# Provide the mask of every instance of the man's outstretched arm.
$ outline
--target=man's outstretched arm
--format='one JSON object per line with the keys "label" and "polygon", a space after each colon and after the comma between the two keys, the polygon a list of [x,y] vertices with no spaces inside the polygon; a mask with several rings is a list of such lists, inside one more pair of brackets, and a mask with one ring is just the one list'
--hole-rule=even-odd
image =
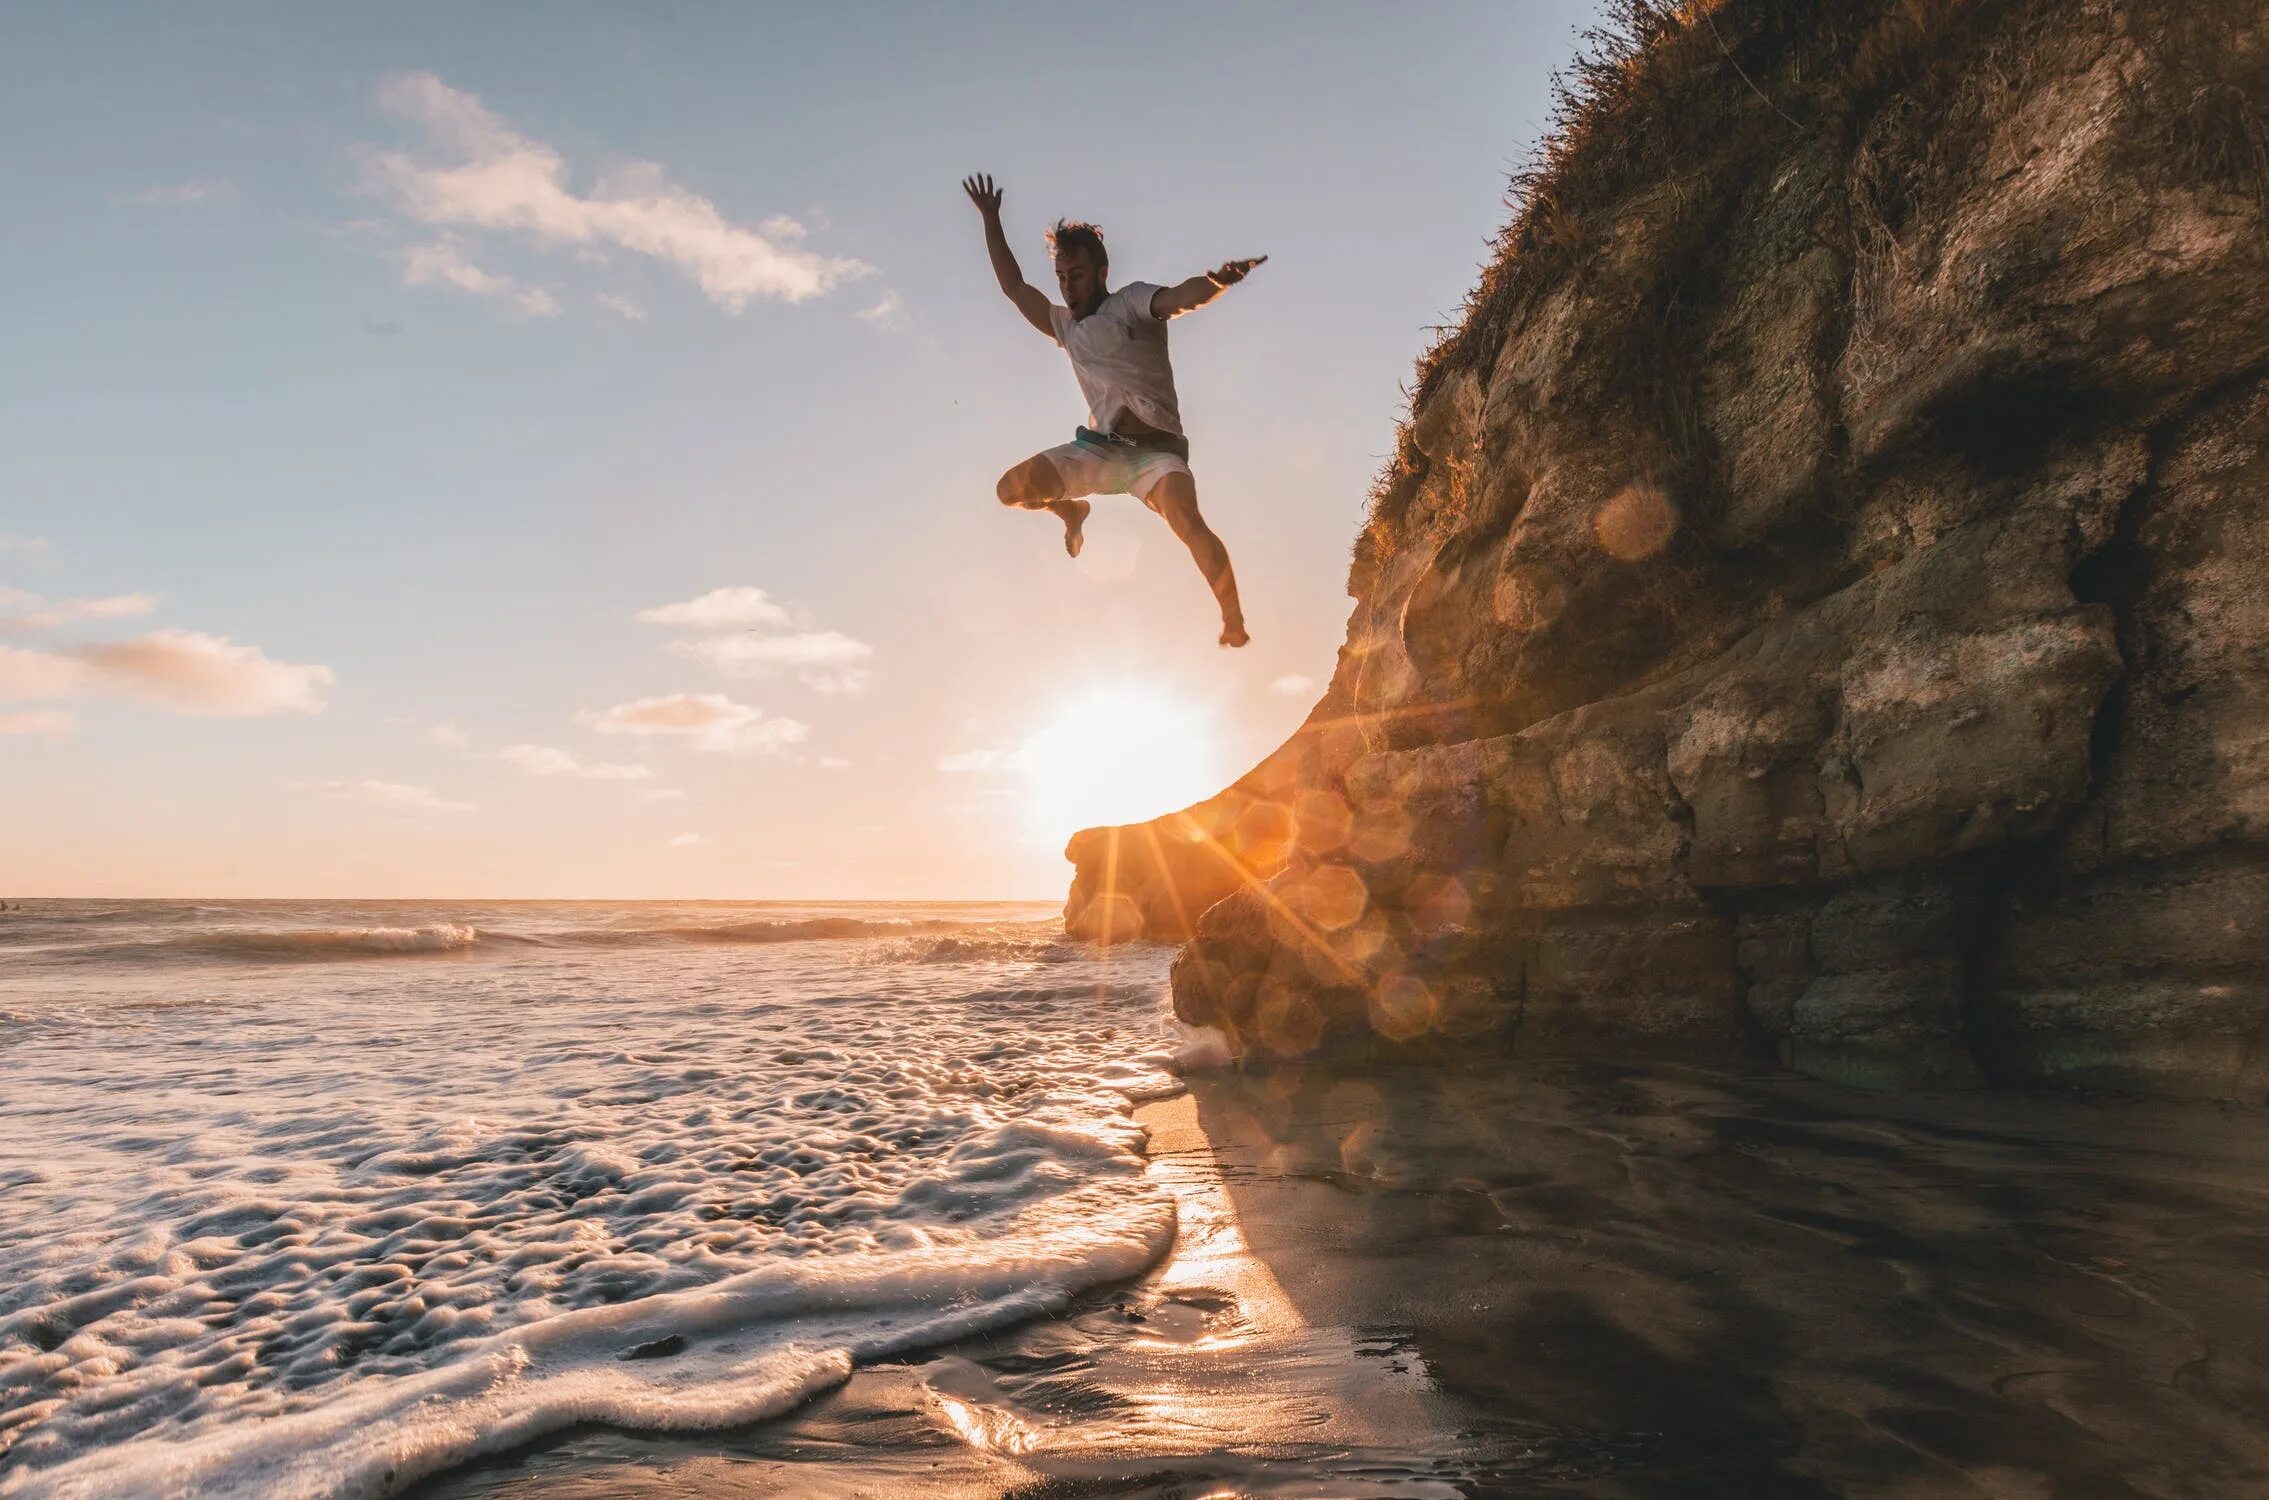
{"label": "man's outstretched arm", "polygon": [[1050,302],[1045,295],[1025,281],[1009,246],[1001,223],[1000,212],[1003,194],[988,175],[978,174],[965,179],[962,186],[983,217],[988,253],[1000,287],[1021,313],[1037,330],[1053,339],[1055,335],[1050,316]]}
{"label": "man's outstretched arm", "polygon": [[1195,276],[1173,286],[1159,289],[1152,297],[1151,310],[1154,317],[1165,319],[1202,307],[1216,298],[1229,286],[1241,281],[1253,269],[1267,260],[1266,255],[1257,258],[1231,261],[1214,270]]}

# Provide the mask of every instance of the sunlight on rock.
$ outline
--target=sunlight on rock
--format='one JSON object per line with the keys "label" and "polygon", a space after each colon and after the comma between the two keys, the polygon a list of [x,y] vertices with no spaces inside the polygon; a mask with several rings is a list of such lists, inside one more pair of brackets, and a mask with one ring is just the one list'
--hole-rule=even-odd
{"label": "sunlight on rock", "polygon": [[1409,851],[1412,829],[1412,819],[1398,804],[1373,810],[1367,810],[1356,819],[1347,847],[1354,857],[1367,863],[1382,863],[1398,859]]}
{"label": "sunlight on rock", "polygon": [[1299,846],[1312,853],[1321,854],[1337,849],[1345,843],[1352,830],[1352,814],[1344,800],[1328,788],[1311,788],[1300,792],[1293,803]]}
{"label": "sunlight on rock", "polygon": [[1466,884],[1457,877],[1448,875],[1421,875],[1414,879],[1405,895],[1403,903],[1413,929],[1423,935],[1432,935],[1464,928],[1475,904]]}
{"label": "sunlight on rock", "polygon": [[1381,981],[1367,997],[1366,1010],[1371,1026],[1383,1037],[1399,1042],[1411,1040],[1434,1028],[1439,1007],[1435,993],[1422,981],[1407,974],[1395,974]]}
{"label": "sunlight on rock", "polygon": [[1677,527],[1677,513],[1667,497],[1643,480],[1625,487],[1603,505],[1593,518],[1594,535],[1602,549],[1623,562],[1638,562],[1655,555],[1666,545]]}
{"label": "sunlight on rock", "polygon": [[1293,810],[1286,803],[1270,800],[1257,800],[1239,814],[1228,841],[1247,865],[1256,869],[1266,869],[1282,863],[1291,848],[1294,832]]}
{"label": "sunlight on rock", "polygon": [[1271,1053],[1282,1058],[1297,1058],[1312,1053],[1322,1039],[1325,1021],[1312,999],[1273,977],[1262,985],[1255,1019],[1258,1036]]}
{"label": "sunlight on rock", "polygon": [[1097,897],[1081,910],[1071,927],[1076,934],[1098,944],[1118,944],[1139,938],[1145,931],[1143,913],[1133,897],[1123,892],[1107,892]]}
{"label": "sunlight on rock", "polygon": [[1350,925],[1363,915],[1368,905],[1368,893],[1362,878],[1348,866],[1332,864],[1318,867],[1302,882],[1300,899],[1303,912],[1315,926],[1326,931],[1337,931]]}
{"label": "sunlight on rock", "polygon": [[1385,916],[1374,907],[1358,921],[1335,936],[1335,948],[1351,965],[1374,972],[1392,971],[1401,967],[1403,959]]}
{"label": "sunlight on rock", "polygon": [[1492,610],[1498,621],[1509,628],[1526,631],[1542,628],[1558,618],[1566,606],[1566,587],[1555,570],[1541,565],[1521,564],[1508,568],[1499,578],[1492,593]]}

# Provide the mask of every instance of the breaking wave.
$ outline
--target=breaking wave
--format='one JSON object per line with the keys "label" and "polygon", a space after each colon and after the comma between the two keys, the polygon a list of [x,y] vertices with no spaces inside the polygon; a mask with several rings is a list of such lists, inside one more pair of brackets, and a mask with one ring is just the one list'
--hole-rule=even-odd
{"label": "breaking wave", "polygon": [[[926,934],[965,932],[979,925],[955,920],[824,916],[723,922],[530,931],[452,922],[399,926],[300,928],[229,928],[90,942],[22,925],[8,945],[19,955],[59,962],[115,964],[215,961],[290,963],[468,954],[481,950],[537,947],[610,949],[706,945],[729,946],[908,938]],[[935,953],[920,955],[950,962],[989,956],[1045,959],[1046,941],[1026,934],[937,939]]]}
{"label": "breaking wave", "polygon": [[[1061,1307],[1087,1287],[1137,1274],[1169,1246],[1176,1211],[1146,1175],[1134,1103],[1176,1088],[1162,999],[1166,953],[1054,949],[1035,908],[857,910],[535,905],[419,904],[276,903],[142,929],[128,954],[101,923],[111,962],[64,971],[0,962],[0,1189],[0,1500],[60,1500],[158,1493],[258,1497],[384,1496],[448,1467],[586,1421],[650,1430],[734,1426],[778,1414],[871,1361]],[[482,965],[331,967],[288,960],[482,952]],[[233,959],[236,971],[147,968],[150,951]],[[902,947],[931,961],[877,964]],[[958,965],[931,944],[968,942]]]}

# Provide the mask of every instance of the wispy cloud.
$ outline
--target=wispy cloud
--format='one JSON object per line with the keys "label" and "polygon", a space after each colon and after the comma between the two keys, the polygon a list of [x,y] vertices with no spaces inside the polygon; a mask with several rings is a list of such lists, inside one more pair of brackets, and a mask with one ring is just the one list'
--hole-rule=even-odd
{"label": "wispy cloud", "polygon": [[325,707],[323,693],[336,679],[328,666],[278,662],[257,648],[200,632],[167,629],[124,641],[84,644],[48,651],[0,647],[0,699],[64,699],[94,695],[125,697],[199,715],[252,716],[280,713],[318,713]]}
{"label": "wispy cloud", "polygon": [[423,810],[452,811],[473,811],[473,804],[445,799],[427,788],[399,783],[366,779],[362,780],[332,780],[312,784],[312,789],[329,799],[370,803]]}
{"label": "wispy cloud", "polygon": [[570,249],[617,248],[670,264],[696,282],[712,302],[737,314],[753,297],[805,301],[871,269],[856,260],[819,254],[802,247],[803,227],[792,220],[774,217],[752,226],[731,221],[709,200],[676,183],[658,163],[630,162],[599,174],[584,191],[570,186],[567,164],[557,149],[514,130],[470,93],[454,88],[428,71],[388,76],[379,90],[380,106],[424,131],[427,152],[375,151],[368,157],[373,181],[410,217],[424,224],[519,234],[542,246]]}
{"label": "wispy cloud", "polygon": [[140,593],[92,598],[68,599],[50,602],[23,591],[0,586],[0,624],[19,629],[39,630],[84,620],[124,618],[151,612],[159,602],[157,597]]}
{"label": "wispy cloud", "polygon": [[856,311],[854,316],[874,327],[887,330],[893,330],[903,326],[902,301],[899,294],[893,290],[886,290],[876,301]]}
{"label": "wispy cloud", "polygon": [[1316,685],[1313,678],[1299,674],[1290,674],[1276,678],[1270,682],[1267,689],[1270,693],[1286,696],[1300,696],[1313,691]]}
{"label": "wispy cloud", "polygon": [[130,194],[133,202],[153,205],[186,205],[235,196],[236,188],[232,182],[221,178],[203,178],[173,184],[149,186]]}
{"label": "wispy cloud", "polygon": [[792,719],[765,716],[760,710],[715,693],[652,696],[582,715],[582,721],[599,733],[678,742],[703,751],[777,753],[804,739],[809,727]]}
{"label": "wispy cloud", "polygon": [[872,646],[835,631],[818,631],[782,636],[736,635],[672,643],[672,652],[708,662],[726,677],[759,678],[791,673],[806,686],[826,693],[855,693],[863,691],[872,683],[873,673],[865,664],[874,654]]}
{"label": "wispy cloud", "polygon": [[635,618],[645,623],[713,630],[762,627],[788,627],[793,623],[788,611],[762,589],[750,586],[719,587],[687,600],[641,610]]}
{"label": "wispy cloud", "polygon": [[21,555],[44,555],[48,550],[48,543],[41,539],[0,532],[0,554],[13,553]]}
{"label": "wispy cloud", "polygon": [[426,743],[444,748],[463,749],[469,745],[468,737],[452,723],[437,723],[427,728],[423,737]]}
{"label": "wispy cloud", "polygon": [[668,846],[673,847],[690,847],[706,843],[705,837],[699,833],[687,832],[675,836],[668,840]]}
{"label": "wispy cloud", "polygon": [[402,252],[404,285],[414,287],[446,285],[479,296],[496,299],[529,317],[550,317],[558,314],[561,306],[547,290],[526,286],[508,275],[491,274],[468,261],[457,243],[446,239],[408,247]]}
{"label": "wispy cloud", "polygon": [[498,751],[495,757],[530,775],[544,777],[572,777],[581,779],[611,781],[642,780],[651,777],[651,770],[642,764],[584,763],[565,750],[529,744],[516,744]]}
{"label": "wispy cloud", "polygon": [[600,306],[629,321],[644,322],[648,316],[646,309],[631,299],[612,293],[600,293],[595,299]]}
{"label": "wispy cloud", "polygon": [[0,712],[0,735],[32,735],[58,737],[71,733],[77,726],[77,719],[71,712],[57,710],[30,710],[14,712]]}

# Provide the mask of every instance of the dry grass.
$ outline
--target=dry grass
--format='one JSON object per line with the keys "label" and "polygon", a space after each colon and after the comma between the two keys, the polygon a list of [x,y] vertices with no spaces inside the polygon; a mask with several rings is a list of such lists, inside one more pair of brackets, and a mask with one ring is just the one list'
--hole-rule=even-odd
{"label": "dry grass", "polygon": [[2125,79],[2127,117],[2124,136],[2138,164],[2158,179],[2205,181],[2252,200],[2258,213],[2269,223],[2269,16],[2257,0],[2135,0],[2120,13],[2129,37],[2146,63]]}
{"label": "dry grass", "polygon": [[[1506,202],[1511,214],[1455,324],[1420,358],[1409,400],[1415,411],[1453,370],[1493,365],[1519,309],[1536,291],[1570,277],[1583,284],[1599,272],[1598,249],[1633,195],[1652,184],[1670,184],[1669,211],[1647,226],[1646,256],[1625,267],[1635,313],[1625,334],[1634,398],[1668,414],[1675,441],[1664,460],[1683,469],[1701,458],[1693,397],[1680,369],[1681,336],[1717,268],[1708,264],[1708,247],[1742,194],[1742,172],[1814,138],[1846,139],[1852,124],[1889,92],[1913,88],[1987,0],[1612,0],[1606,18],[1555,82],[1553,123],[1534,159],[1512,178]],[[1427,471],[1406,424],[1394,453],[1374,484],[1364,547],[1376,558],[1390,553],[1395,529]]]}

